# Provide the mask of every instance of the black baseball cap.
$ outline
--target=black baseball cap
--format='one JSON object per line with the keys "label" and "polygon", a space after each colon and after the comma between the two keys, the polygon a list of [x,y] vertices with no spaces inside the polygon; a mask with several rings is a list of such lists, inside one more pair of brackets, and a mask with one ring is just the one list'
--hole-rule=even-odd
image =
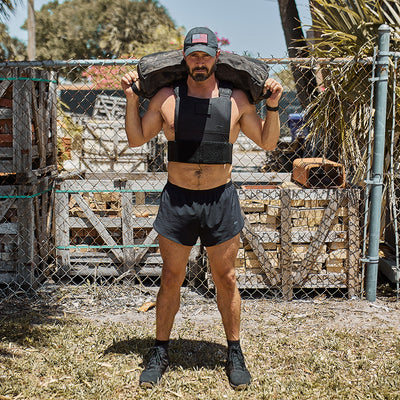
{"label": "black baseball cap", "polygon": [[188,55],[193,52],[198,51],[205,52],[214,58],[218,49],[218,43],[217,38],[214,32],[209,29],[205,27],[197,27],[190,30],[187,34],[184,41],[184,54]]}

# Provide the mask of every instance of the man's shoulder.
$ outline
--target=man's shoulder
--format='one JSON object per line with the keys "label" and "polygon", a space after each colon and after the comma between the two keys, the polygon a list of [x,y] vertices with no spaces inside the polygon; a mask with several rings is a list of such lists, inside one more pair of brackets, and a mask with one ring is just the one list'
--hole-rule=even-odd
{"label": "man's shoulder", "polygon": [[238,106],[243,107],[247,107],[251,105],[248,98],[246,94],[243,90],[237,88],[233,88],[232,93],[232,99],[236,102]]}
{"label": "man's shoulder", "polygon": [[168,97],[172,95],[174,95],[174,91],[173,87],[167,86],[165,86],[158,90],[158,91],[153,98],[164,98]]}
{"label": "man's shoulder", "polygon": [[151,103],[156,103],[161,104],[168,100],[169,99],[174,96],[174,91],[172,87],[162,87],[151,99]]}

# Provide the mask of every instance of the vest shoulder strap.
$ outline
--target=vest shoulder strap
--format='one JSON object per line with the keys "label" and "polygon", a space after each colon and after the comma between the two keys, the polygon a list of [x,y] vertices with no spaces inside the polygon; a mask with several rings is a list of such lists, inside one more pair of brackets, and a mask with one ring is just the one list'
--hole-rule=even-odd
{"label": "vest shoulder strap", "polygon": [[177,98],[183,97],[187,95],[187,85],[185,81],[181,80],[180,81],[176,81],[173,86],[173,89],[175,94]]}
{"label": "vest shoulder strap", "polygon": [[226,97],[230,98],[232,94],[233,86],[231,82],[225,81],[220,81],[219,84],[219,93],[220,97]]}

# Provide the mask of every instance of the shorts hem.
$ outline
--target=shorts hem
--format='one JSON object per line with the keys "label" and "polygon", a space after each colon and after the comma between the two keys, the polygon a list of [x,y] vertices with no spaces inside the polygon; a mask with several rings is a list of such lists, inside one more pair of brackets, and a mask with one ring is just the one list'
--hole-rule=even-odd
{"label": "shorts hem", "polygon": [[229,235],[230,236],[221,240],[219,240],[214,244],[209,245],[202,242],[202,244],[206,247],[212,247],[223,243],[231,239],[237,235],[237,234],[241,232],[244,226],[244,221],[242,225],[240,228],[237,232],[234,231]]}
{"label": "shorts hem", "polygon": [[160,235],[176,243],[181,245],[190,247],[195,245],[197,241],[193,244],[189,244],[183,243],[178,239],[174,236],[170,234],[164,232],[153,225],[154,230]]}

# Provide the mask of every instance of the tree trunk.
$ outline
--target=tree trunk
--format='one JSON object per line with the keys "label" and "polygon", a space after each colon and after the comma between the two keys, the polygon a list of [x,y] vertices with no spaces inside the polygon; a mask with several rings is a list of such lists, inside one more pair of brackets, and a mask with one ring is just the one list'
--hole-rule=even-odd
{"label": "tree trunk", "polygon": [[27,49],[28,57],[29,60],[35,60],[36,56],[36,52],[35,27],[34,3],[34,0],[28,0],[28,18],[27,22],[28,34],[28,45]]}
{"label": "tree trunk", "polygon": [[[307,44],[302,31],[300,20],[295,0],[278,0],[282,25],[288,52],[290,58],[305,58],[309,57],[309,53],[306,48]],[[298,98],[302,106],[303,110],[307,107],[311,100],[313,92],[317,84],[313,70],[302,68],[296,65],[291,65],[292,73],[295,81]]]}

